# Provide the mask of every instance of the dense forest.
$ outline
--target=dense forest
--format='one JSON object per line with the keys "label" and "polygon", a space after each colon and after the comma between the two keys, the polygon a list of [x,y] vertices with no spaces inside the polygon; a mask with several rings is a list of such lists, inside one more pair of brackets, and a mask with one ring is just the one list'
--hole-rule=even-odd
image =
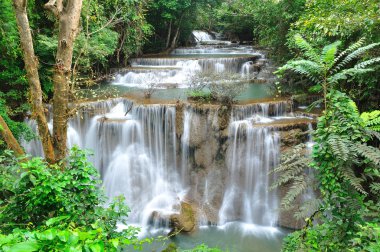
{"label": "dense forest", "polygon": [[[142,114],[140,121],[155,127],[149,134],[146,126],[142,135],[159,134],[155,124],[165,124],[164,135],[173,130],[167,122],[174,124],[177,146],[158,146],[150,143],[162,136],[147,137],[150,145],[161,156],[173,148],[175,164],[182,167],[179,173],[183,178],[184,161],[203,164],[192,169],[191,178],[197,172],[205,177],[211,166],[229,155],[229,148],[243,152],[279,151],[267,158],[269,165],[265,177],[274,176],[265,193],[287,187],[277,206],[271,208],[292,212],[300,225],[286,231],[281,242],[281,251],[380,251],[380,3],[375,0],[160,0],[12,0],[0,0],[0,251],[224,251],[223,247],[214,246],[202,241],[192,249],[176,246],[176,236],[186,231],[186,224],[193,214],[181,215],[188,210],[182,202],[178,220],[170,219],[170,235],[140,237],[140,229],[128,223],[127,215],[133,215],[134,206],[127,205],[129,194],[134,195],[135,190],[109,198],[105,168],[96,166],[118,157],[104,151],[105,156],[92,158],[91,152],[70,144],[70,119],[87,120],[86,103],[100,101],[120,96],[111,88],[88,99],[90,93],[109,85],[124,71],[135,71],[136,76],[147,71],[179,71],[180,64],[169,65],[154,63],[187,58],[200,64],[188,73],[203,72],[192,76],[185,101],[173,96],[176,118],[170,119],[171,108],[164,107],[165,116],[143,114],[142,107],[155,103],[150,99],[154,91],[163,97],[164,90],[177,90],[166,83],[178,72],[173,73],[159,85],[153,83],[163,76],[155,77],[143,92],[144,104],[135,106],[136,99],[121,112],[124,121],[131,121],[133,116]],[[292,142],[288,149],[277,147],[257,150],[242,141],[231,120],[240,121],[238,109],[249,102],[237,99],[260,81],[246,80],[244,69],[265,69],[257,57],[263,57],[270,66],[270,96],[252,103],[267,103],[270,111],[259,115],[273,122],[273,117],[290,116],[299,124],[307,119],[311,126],[293,138],[303,138],[302,143]],[[218,106],[214,116],[219,119],[218,138],[231,140],[203,141],[204,148],[187,136],[206,127],[193,114],[212,116],[213,106]],[[271,113],[274,101],[293,105],[292,114]],[[209,156],[210,162],[199,161],[213,146],[222,145],[231,141],[234,145]],[[122,121],[118,118],[108,117],[111,110],[94,119],[100,125]],[[220,207],[219,221],[207,221],[216,225],[230,211],[224,200],[216,204]],[[281,123],[276,123],[265,136],[275,144]],[[240,64],[236,73],[227,72],[228,63],[247,60],[246,68]],[[43,155],[33,155],[26,146],[37,141]],[[209,74],[209,57],[222,58],[215,66],[215,73]],[[232,160],[225,177],[232,176],[240,164]],[[194,30],[211,36],[210,41],[199,41]],[[294,114],[301,104],[308,106],[296,120]],[[192,120],[200,125],[194,132],[185,125]],[[105,138],[115,139],[116,126]],[[102,109],[100,105],[88,109],[90,114]],[[196,51],[191,55],[180,55],[180,50]],[[214,53],[218,51],[236,50],[230,55]],[[129,90],[119,97],[129,97],[136,94]],[[248,56],[241,54],[242,49],[255,51]],[[302,200],[311,189],[313,198]],[[134,132],[130,146],[138,142]],[[226,178],[226,184],[234,185],[233,179]],[[200,54],[208,50],[213,51],[206,57]],[[170,163],[165,155],[163,163]],[[159,250],[156,244],[165,244]],[[154,66],[144,65],[145,60]],[[195,161],[189,161],[192,154]]]}

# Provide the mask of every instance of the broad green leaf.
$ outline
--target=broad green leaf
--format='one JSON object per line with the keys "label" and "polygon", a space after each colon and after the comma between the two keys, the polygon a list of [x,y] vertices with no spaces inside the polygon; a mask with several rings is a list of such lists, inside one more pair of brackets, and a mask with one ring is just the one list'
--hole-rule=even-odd
{"label": "broad green leaf", "polygon": [[40,247],[37,241],[25,241],[27,242],[23,242],[13,245],[12,248],[11,246],[9,251],[16,252],[29,252],[38,251]]}

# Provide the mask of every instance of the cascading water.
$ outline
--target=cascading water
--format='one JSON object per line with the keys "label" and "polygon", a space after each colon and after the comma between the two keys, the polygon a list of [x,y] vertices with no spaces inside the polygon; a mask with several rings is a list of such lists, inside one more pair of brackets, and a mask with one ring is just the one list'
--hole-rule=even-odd
{"label": "cascading water", "polygon": [[[175,121],[175,108],[171,106],[160,105],[142,106],[134,107],[127,115],[126,112],[131,104],[128,100],[117,99],[107,102],[89,104],[85,112],[70,120],[68,133],[69,137],[68,144],[78,144],[84,148],[94,150],[94,155],[91,160],[101,173],[106,191],[108,196],[113,197],[125,194],[127,203],[132,209],[129,219],[132,222],[147,226],[153,212],[159,212],[166,215],[175,211],[173,207],[178,204],[183,190],[179,171],[177,171],[177,165]],[[38,156],[43,152],[39,140],[23,144],[28,153]],[[88,132],[80,138],[78,132]],[[94,111],[94,115],[90,118],[89,111]],[[85,114],[85,121],[80,119]],[[29,122],[33,125],[34,121]]]}
{"label": "cascading water", "polygon": [[273,129],[261,127],[255,128],[250,120],[245,121],[235,121],[230,126],[230,144],[227,156],[227,164],[229,171],[229,178],[227,184],[227,189],[225,192],[222,206],[219,213],[219,224],[224,224],[229,221],[238,220],[248,223],[252,223],[267,226],[273,226],[276,224],[277,216],[276,210],[277,206],[277,197],[275,192],[269,192],[269,188],[271,180],[269,174],[273,167],[277,166],[279,155],[279,137]]}
{"label": "cascading water", "polygon": [[135,58],[130,60],[131,68],[127,69],[127,72],[118,74],[113,82],[114,85],[124,86],[145,89],[150,87],[153,82],[157,88],[164,88],[168,86],[173,87],[173,85],[178,88],[189,88],[192,77],[199,73],[220,73],[227,72],[233,74],[239,74],[244,75],[244,80],[251,76],[249,69],[248,76],[242,69],[246,69],[247,62],[254,62],[262,58],[263,54],[243,45],[242,47],[220,48],[207,47],[199,48],[184,48],[174,50],[169,56],[156,58],[150,57]]}
{"label": "cascading water", "polygon": [[201,31],[195,30],[197,31],[193,31],[192,33],[196,40],[196,41],[200,42],[205,41],[211,41],[215,39],[208,33],[203,31]]}
{"label": "cascading water", "polygon": [[[267,174],[277,165],[280,153],[280,135],[277,129],[269,125],[288,113],[289,102],[272,102],[257,104],[235,105],[228,109],[224,106],[204,105],[200,107],[189,104],[179,111],[177,105],[143,105],[133,104],[131,100],[119,98],[105,101],[88,103],[78,114],[69,120],[68,135],[68,146],[78,145],[82,148],[93,150],[94,154],[90,159],[101,174],[107,195],[113,197],[123,194],[131,210],[128,222],[147,227],[156,221],[155,216],[166,217],[175,212],[179,212],[180,201],[190,199],[194,205],[198,221],[202,225],[210,223],[223,225],[235,221],[271,227],[277,224],[278,215],[277,211],[278,205],[277,192],[268,190],[273,177]],[[113,84],[146,88],[152,83],[161,85],[174,83],[181,87],[188,87],[190,78],[197,73],[211,71],[219,73],[227,72],[241,75],[243,80],[253,77],[252,65],[264,56],[245,46],[218,48],[209,46],[201,47],[176,49],[169,58],[139,58],[131,60],[132,66],[125,74],[119,74]],[[35,156],[43,156],[41,143],[35,140],[22,143],[27,152]],[[36,123],[31,119],[28,123],[36,130]]]}
{"label": "cascading water", "polygon": [[242,77],[249,79],[251,78],[251,76],[253,73],[252,67],[253,63],[254,62],[251,61],[244,63],[242,67],[241,72]]}
{"label": "cascading water", "polygon": [[278,164],[280,155],[280,144],[279,135],[274,128],[268,127],[257,127],[254,123],[261,122],[273,122],[269,115],[281,115],[286,112],[285,103],[281,103],[273,104],[257,104],[240,108],[235,108],[232,114],[229,129],[229,146],[227,151],[226,162],[229,173],[227,183],[227,188],[224,194],[223,202],[219,212],[219,224],[223,224],[232,220],[240,220],[244,222],[266,226],[275,226],[277,219],[277,196],[275,191],[268,191],[273,178],[269,174],[272,169]]}

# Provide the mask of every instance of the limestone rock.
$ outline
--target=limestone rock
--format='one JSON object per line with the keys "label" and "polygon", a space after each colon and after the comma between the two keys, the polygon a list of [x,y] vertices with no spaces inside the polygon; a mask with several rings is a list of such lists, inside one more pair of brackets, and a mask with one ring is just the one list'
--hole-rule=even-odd
{"label": "limestone rock", "polygon": [[207,168],[211,166],[216,156],[217,152],[219,148],[219,144],[217,140],[213,137],[212,137],[207,141],[208,142],[203,144],[198,148],[196,149],[194,155],[195,159],[195,163],[199,166],[205,168]]}
{"label": "limestone rock", "polygon": [[303,142],[304,142],[305,138],[305,134],[303,132],[300,128],[296,128],[286,131],[282,131],[280,132],[281,144],[284,146],[289,146],[287,147],[294,146]]}
{"label": "limestone rock", "polygon": [[181,203],[181,209],[179,214],[172,214],[170,217],[170,225],[172,229],[168,236],[173,235],[174,235],[179,232],[188,233],[193,232],[196,228],[196,213],[193,207],[190,203],[182,202]]}

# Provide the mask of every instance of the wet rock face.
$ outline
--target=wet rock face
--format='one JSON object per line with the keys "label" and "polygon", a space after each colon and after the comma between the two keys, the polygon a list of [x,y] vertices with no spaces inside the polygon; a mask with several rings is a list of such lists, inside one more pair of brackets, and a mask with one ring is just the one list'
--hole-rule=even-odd
{"label": "wet rock face", "polygon": [[176,131],[177,137],[182,135],[183,131],[183,117],[184,103],[180,102],[176,103],[176,122],[175,127],[176,125]]}
{"label": "wet rock face", "polygon": [[191,134],[189,140],[189,146],[192,147],[200,147],[203,142],[207,139],[209,128],[210,130],[210,126],[208,123],[207,116],[202,116],[201,114],[197,113],[192,116],[190,124],[190,129]]}
{"label": "wet rock face", "polygon": [[284,131],[280,131],[281,145],[282,148],[291,147],[301,143],[305,142],[307,136],[302,129],[298,128],[294,129],[292,129]]}
{"label": "wet rock face", "polygon": [[194,156],[195,162],[198,167],[202,167],[204,168],[211,167],[211,166],[215,160],[218,151],[220,147],[218,142],[216,138],[215,137],[211,137],[208,142],[203,144],[198,148],[196,148],[194,152]]}

